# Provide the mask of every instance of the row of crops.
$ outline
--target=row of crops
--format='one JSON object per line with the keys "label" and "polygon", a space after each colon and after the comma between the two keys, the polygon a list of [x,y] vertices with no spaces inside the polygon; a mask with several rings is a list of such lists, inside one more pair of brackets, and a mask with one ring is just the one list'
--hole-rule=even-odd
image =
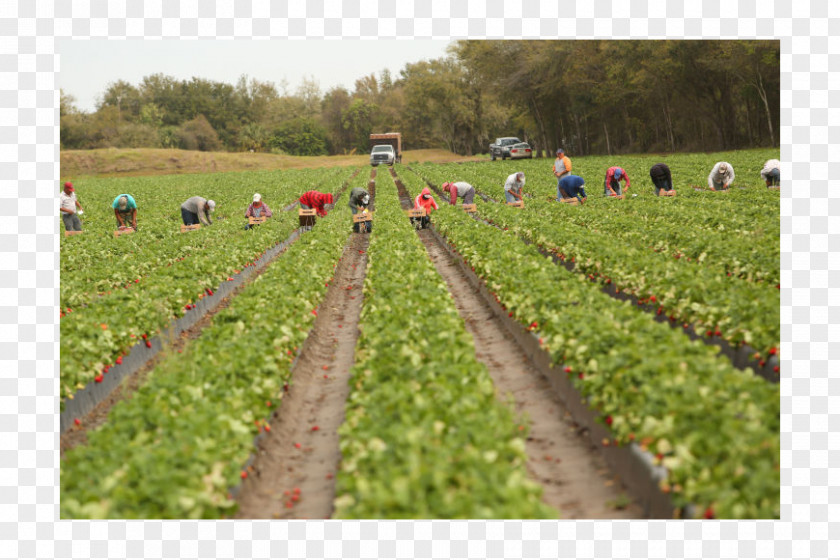
{"label": "row of crops", "polygon": [[[604,285],[637,296],[678,321],[734,344],[751,344],[767,359],[777,352],[779,337],[779,195],[739,171],[754,159],[757,171],[772,154],[741,152],[719,155],[669,157],[679,195],[658,199],[633,182],[636,198],[605,200],[592,193],[586,206],[573,207],[551,202],[556,188],[549,161],[396,165],[397,175],[413,197],[429,184],[465,179],[490,198],[501,199],[503,180],[513,171],[525,170],[529,197],[523,210],[479,199],[476,218],[444,203],[432,216],[435,228],[485,284],[512,319],[534,335],[559,375],[567,376],[610,433],[609,446],[638,446],[668,471],[660,486],[677,508],[692,505],[694,515],[745,518],[779,517],[779,386],[735,366],[715,348],[692,340],[653,313],[604,293]],[[327,217],[293,243],[178,353],[166,350],[134,397],[118,403],[100,429],[89,431],[87,444],[68,451],[61,464],[62,518],[215,518],[231,515],[237,506],[231,497],[267,418],[282,402],[294,359],[309,333],[351,229],[345,189],[368,184],[368,170],[325,169],[78,181],[78,195],[85,208],[85,235],[61,239],[61,402],[106,373],[139,340],[152,337],[230,277],[249,266],[298,227],[297,211],[282,212],[306,189],[343,194]],[[444,283],[400,207],[395,184],[382,169],[376,179],[376,206],[346,421],[339,431],[342,460],[336,478],[336,518],[539,518],[563,515],[542,503],[540,486],[528,478],[524,448],[527,426],[498,395]],[[218,202],[213,226],[181,235],[179,203],[197,193]],[[124,191],[138,200],[139,233],[114,239],[111,200]],[[721,158],[735,165],[739,179],[730,193],[697,192],[685,186],[704,183],[710,165]],[[635,182],[658,157],[613,161],[582,157],[573,164],[587,179],[607,163],[623,165]],[[253,193],[259,191],[276,215],[265,224],[246,232],[243,215]],[[547,253],[575,266],[570,270],[546,257]]]}
{"label": "row of crops", "polygon": [[[61,334],[60,393],[62,401],[104,372],[138,341],[159,332],[175,318],[182,316],[197,300],[213,292],[214,288],[253,263],[270,247],[288,237],[298,226],[297,212],[283,212],[282,208],[294,202],[307,189],[318,188],[325,192],[337,192],[351,175],[350,170],[327,169],[314,171],[238,173],[207,175],[134,178],[77,182],[77,187],[87,209],[84,235],[61,238],[61,293],[60,330]],[[184,234],[180,233],[180,203],[198,192],[218,202],[214,225]],[[115,222],[110,204],[114,196],[124,192],[132,193],[138,203],[138,234],[114,237]],[[244,213],[254,192],[260,192],[276,215],[257,229],[244,230]]]}
{"label": "row of crops", "polygon": [[[534,332],[558,369],[571,377],[580,392],[600,415],[620,446],[636,442],[656,455],[657,461],[669,470],[661,488],[671,494],[675,506],[693,504],[708,507],[722,517],[777,517],[779,513],[779,386],[733,366],[726,358],[716,355],[717,349],[691,340],[628,303],[609,297],[582,275],[551,263],[533,246],[524,245],[514,230],[505,231],[479,222],[458,208],[442,204],[440,211],[433,213],[437,228],[483,280],[514,319]],[[399,178],[414,196],[427,184],[420,176],[398,166]],[[522,220],[537,219],[551,210],[532,211],[502,207],[503,212],[519,212]],[[580,208],[560,207],[563,212]],[[778,297],[774,315],[778,318]]]}

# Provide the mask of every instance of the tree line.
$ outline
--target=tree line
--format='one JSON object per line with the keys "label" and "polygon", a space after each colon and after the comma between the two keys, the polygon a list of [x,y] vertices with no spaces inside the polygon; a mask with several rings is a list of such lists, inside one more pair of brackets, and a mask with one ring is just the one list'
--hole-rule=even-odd
{"label": "tree line", "polygon": [[586,41],[456,41],[441,58],[406,64],[396,77],[385,70],[356,79],[353,90],[339,86],[322,93],[315,78],[307,78],[292,92],[289,87],[242,76],[235,85],[198,78],[180,80],[161,74],[146,75],[137,86],[121,80],[108,85],[92,113],[77,110],[72,96],[60,92],[60,148],[138,147],[270,152],[303,155],[367,153],[369,133],[401,131],[405,149],[444,148],[465,155],[487,152],[489,143],[499,136],[518,136],[551,157],[557,146],[577,155],[649,152],[706,151],[779,146],[780,102],[780,41]]}

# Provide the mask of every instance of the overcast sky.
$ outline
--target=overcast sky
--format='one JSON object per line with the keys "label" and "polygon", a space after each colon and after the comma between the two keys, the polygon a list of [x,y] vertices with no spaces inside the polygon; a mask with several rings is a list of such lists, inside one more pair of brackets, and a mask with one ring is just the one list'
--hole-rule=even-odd
{"label": "overcast sky", "polygon": [[76,99],[76,107],[84,111],[94,111],[97,99],[111,82],[123,80],[137,86],[144,76],[160,73],[179,79],[201,78],[233,84],[244,74],[260,81],[274,82],[280,91],[285,79],[289,93],[294,93],[303,78],[314,77],[323,93],[332,87],[342,85],[352,92],[356,79],[373,73],[378,76],[385,67],[396,77],[405,64],[445,56],[449,41],[415,40],[273,40],[269,41],[147,40],[77,40],[63,39],[56,42],[60,57],[59,88]]}

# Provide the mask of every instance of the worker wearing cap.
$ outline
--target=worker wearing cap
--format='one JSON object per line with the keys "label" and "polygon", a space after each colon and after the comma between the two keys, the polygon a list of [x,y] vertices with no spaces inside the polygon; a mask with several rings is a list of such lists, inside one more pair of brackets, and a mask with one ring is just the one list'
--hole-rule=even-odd
{"label": "worker wearing cap", "polygon": [[713,168],[708,178],[708,185],[710,189],[714,191],[719,190],[728,190],[735,177],[734,170],[730,164],[726,162],[717,162]]}
{"label": "worker wearing cap", "polygon": [[670,169],[665,163],[657,163],[650,168],[650,176],[655,188],[655,194],[658,196],[675,196]]}
{"label": "worker wearing cap", "polygon": [[71,182],[65,182],[63,192],[59,195],[60,203],[60,210],[66,231],[81,231],[81,223],[78,216],[83,213],[83,209],[76,197],[74,188]]}
{"label": "worker wearing cap", "polygon": [[463,204],[473,204],[475,195],[475,188],[468,183],[462,181],[453,183],[449,182],[444,182],[442,185],[442,190],[450,195],[450,204],[455,205],[459,197],[463,199]]}
{"label": "worker wearing cap", "polygon": [[760,174],[765,183],[768,188],[772,186],[778,187],[780,184],[780,161],[776,159],[770,159],[765,164]]}
{"label": "worker wearing cap", "polygon": [[[630,186],[630,182],[626,172],[622,167],[614,166],[608,169],[606,174],[604,183],[605,195],[614,197],[623,196],[623,193],[629,190]],[[625,184],[622,191],[620,180],[624,180]]]}
{"label": "worker wearing cap", "polygon": [[558,149],[556,152],[556,159],[553,166],[554,175],[557,179],[557,184],[559,189],[559,183],[562,178],[571,174],[572,166],[570,159],[565,154],[564,149]]}
{"label": "worker wearing cap", "polygon": [[216,204],[213,200],[207,200],[199,196],[195,196],[190,198],[181,205],[181,212],[184,225],[193,225],[198,224],[207,225],[211,225],[212,221],[209,214],[215,210]]}
{"label": "worker wearing cap", "polygon": [[582,204],[586,202],[586,194],[583,187],[585,183],[584,179],[576,175],[568,174],[558,181],[558,194],[557,201],[570,202],[577,200]]}
{"label": "worker wearing cap", "polygon": [[315,209],[318,216],[323,217],[327,216],[327,211],[324,207],[328,204],[333,204],[333,195],[330,193],[322,193],[312,190],[304,193],[299,199],[300,205],[302,209]]}
{"label": "worker wearing cap", "polygon": [[[437,210],[438,206],[428,187],[424,187],[419,195],[415,198],[414,205],[415,210],[421,209],[425,211],[425,215],[418,220],[422,228],[426,228],[430,223],[430,214],[433,209]],[[411,220],[416,223],[416,218]]]}
{"label": "worker wearing cap", "polygon": [[[245,213],[245,218],[255,218],[264,217],[268,218],[272,217],[272,212],[268,206],[261,200],[261,196],[259,193],[255,193],[253,197],[253,202],[248,207]],[[246,224],[246,229],[252,229],[252,224]]]}
{"label": "worker wearing cap", "polygon": [[525,182],[525,176],[523,172],[516,172],[516,173],[509,175],[504,186],[504,190],[506,202],[510,203],[524,200],[523,199],[523,190]]}
{"label": "worker wearing cap", "polygon": [[124,193],[115,198],[112,205],[117,222],[118,228],[123,228],[130,227],[136,230],[137,226],[137,206],[135,200],[130,194]]}
{"label": "worker wearing cap", "polygon": [[[356,187],[351,190],[348,202],[348,205],[353,215],[354,215],[360,212],[364,213],[368,213],[368,208],[370,201],[369,193],[364,188]],[[367,232],[371,231],[372,221],[366,221],[365,223]],[[357,222],[353,224],[353,231],[357,233],[359,232],[359,223]]]}

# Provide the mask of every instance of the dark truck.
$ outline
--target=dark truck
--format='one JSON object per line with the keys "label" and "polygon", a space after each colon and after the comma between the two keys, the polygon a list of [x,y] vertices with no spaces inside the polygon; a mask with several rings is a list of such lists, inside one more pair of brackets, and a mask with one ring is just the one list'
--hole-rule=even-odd
{"label": "dark truck", "polygon": [[372,150],[375,146],[390,145],[393,149],[393,160],[390,160],[391,156],[387,153],[377,153],[371,152],[371,165],[377,165],[380,163],[392,164],[396,162],[401,164],[401,133],[397,132],[388,132],[390,133],[370,134],[369,146]]}

